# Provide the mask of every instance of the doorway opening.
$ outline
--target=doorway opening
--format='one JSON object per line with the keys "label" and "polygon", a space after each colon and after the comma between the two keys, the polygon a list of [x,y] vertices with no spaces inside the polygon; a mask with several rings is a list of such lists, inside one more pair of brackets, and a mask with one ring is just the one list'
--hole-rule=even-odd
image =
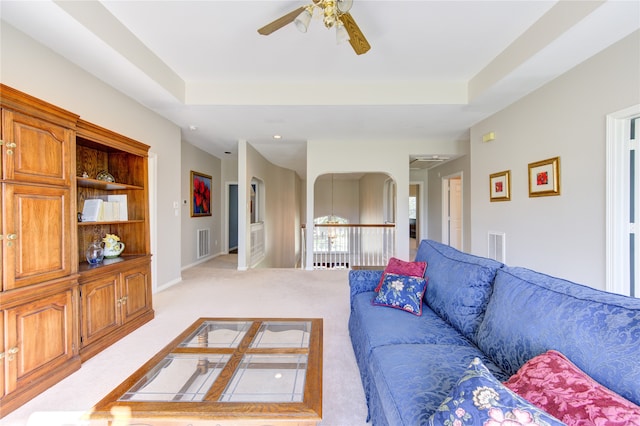
{"label": "doorway opening", "polygon": [[238,247],[238,183],[230,183],[228,186],[228,237],[227,253],[237,253]]}
{"label": "doorway opening", "polygon": [[417,251],[418,244],[421,239],[422,231],[422,213],[421,211],[422,199],[421,195],[422,187],[420,183],[410,183],[409,190],[409,240],[410,258],[414,258]]}

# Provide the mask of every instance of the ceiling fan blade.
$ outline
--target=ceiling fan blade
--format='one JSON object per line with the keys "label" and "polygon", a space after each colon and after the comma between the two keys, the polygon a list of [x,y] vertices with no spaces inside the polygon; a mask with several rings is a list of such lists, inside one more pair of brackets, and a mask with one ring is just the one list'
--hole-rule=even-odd
{"label": "ceiling fan blade", "polygon": [[257,30],[262,35],[268,35],[285,26],[294,21],[297,16],[304,11],[305,7],[303,5],[297,9],[279,18]]}
{"label": "ceiling fan blade", "polygon": [[371,47],[358,26],[355,22],[349,12],[344,14],[340,15],[340,19],[344,25],[349,35],[350,39],[349,41],[354,50],[356,54],[360,55],[366,53]]}

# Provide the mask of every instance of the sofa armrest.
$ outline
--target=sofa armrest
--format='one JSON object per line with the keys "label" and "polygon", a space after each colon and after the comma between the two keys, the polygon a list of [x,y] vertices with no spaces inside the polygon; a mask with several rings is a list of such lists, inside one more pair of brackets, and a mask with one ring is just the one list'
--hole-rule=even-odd
{"label": "sofa armrest", "polygon": [[350,298],[360,293],[374,291],[378,284],[383,274],[383,270],[351,270],[349,273]]}

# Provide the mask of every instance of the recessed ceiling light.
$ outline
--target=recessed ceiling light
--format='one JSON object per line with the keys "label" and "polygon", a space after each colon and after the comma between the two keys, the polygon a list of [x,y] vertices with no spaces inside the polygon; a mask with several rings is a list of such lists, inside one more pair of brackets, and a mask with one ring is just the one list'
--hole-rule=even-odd
{"label": "recessed ceiling light", "polygon": [[282,138],[282,136],[277,134],[273,136],[273,140],[274,139],[278,140]]}
{"label": "recessed ceiling light", "polygon": [[192,124],[192,125],[189,126],[189,128],[191,131],[195,131],[199,128],[197,126]]}

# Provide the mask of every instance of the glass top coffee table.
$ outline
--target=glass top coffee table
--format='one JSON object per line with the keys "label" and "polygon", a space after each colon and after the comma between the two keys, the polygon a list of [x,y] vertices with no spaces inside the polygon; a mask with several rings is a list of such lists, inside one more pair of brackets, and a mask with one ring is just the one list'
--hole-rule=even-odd
{"label": "glass top coffee table", "polygon": [[90,416],[92,425],[128,424],[129,419],[137,423],[147,421],[154,425],[293,425],[301,426],[316,425],[322,418],[322,357],[323,319],[200,318],[95,406]]}

